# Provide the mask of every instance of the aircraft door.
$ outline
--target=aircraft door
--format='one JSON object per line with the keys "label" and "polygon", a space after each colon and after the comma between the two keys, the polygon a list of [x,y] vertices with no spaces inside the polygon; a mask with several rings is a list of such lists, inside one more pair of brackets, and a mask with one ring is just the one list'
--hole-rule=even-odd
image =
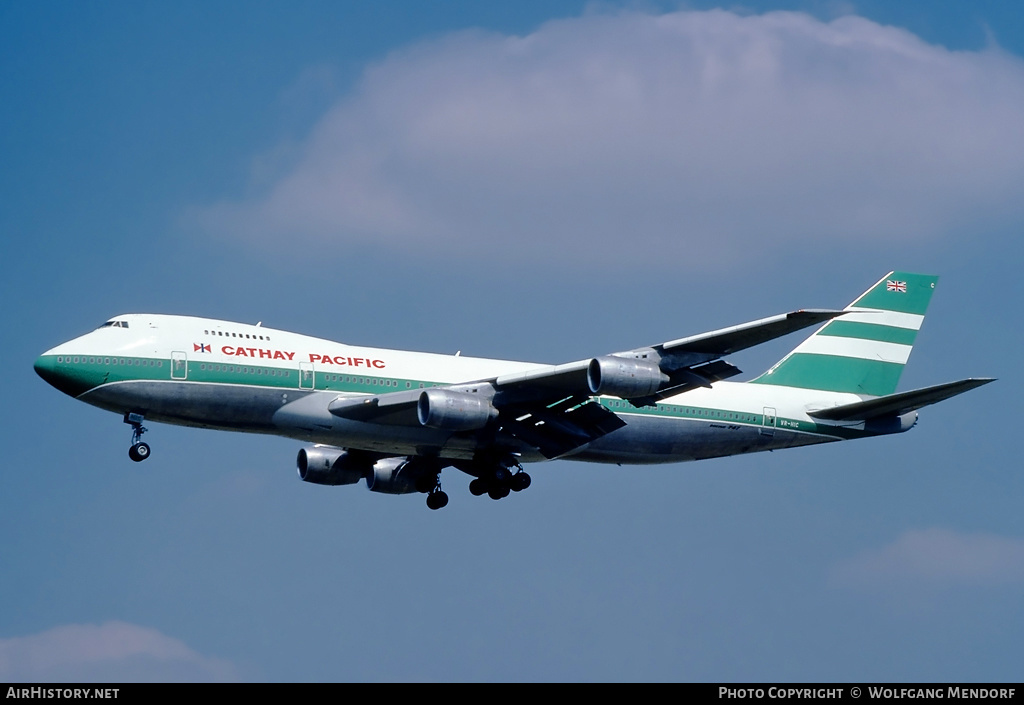
{"label": "aircraft door", "polygon": [[309,362],[300,362],[299,377],[299,389],[314,389],[314,373],[313,364]]}
{"label": "aircraft door", "polygon": [[773,438],[777,424],[776,409],[771,407],[763,407],[763,417],[762,426],[760,430],[760,435]]}
{"label": "aircraft door", "polygon": [[183,380],[187,378],[187,353],[180,351],[174,351],[171,356],[171,378],[176,379]]}

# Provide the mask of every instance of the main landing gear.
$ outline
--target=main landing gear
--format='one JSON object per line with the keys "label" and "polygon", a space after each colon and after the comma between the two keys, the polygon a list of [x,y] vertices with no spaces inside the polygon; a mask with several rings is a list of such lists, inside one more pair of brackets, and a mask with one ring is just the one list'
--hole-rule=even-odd
{"label": "main landing gear", "polygon": [[[511,457],[497,462],[492,461],[482,466],[476,463],[471,467],[460,466],[461,469],[477,476],[469,485],[470,492],[476,496],[487,495],[496,500],[506,497],[512,492],[517,492],[527,489],[531,483],[530,477],[515,458]],[[416,490],[427,495],[426,504],[432,511],[445,507],[448,503],[450,497],[441,489],[440,478],[440,470],[430,470],[419,476],[416,482]]]}
{"label": "main landing gear", "polygon": [[469,489],[474,496],[479,496],[486,494],[494,500],[498,500],[508,496],[512,492],[517,492],[527,489],[531,483],[531,478],[522,468],[518,461],[496,463],[490,470],[470,482]]}
{"label": "main landing gear", "polygon": [[129,424],[133,428],[132,444],[128,452],[130,459],[136,462],[141,462],[149,457],[151,451],[149,445],[141,440],[142,434],[146,432],[146,428],[141,425],[144,419],[142,414],[127,412],[124,417],[124,423]]}

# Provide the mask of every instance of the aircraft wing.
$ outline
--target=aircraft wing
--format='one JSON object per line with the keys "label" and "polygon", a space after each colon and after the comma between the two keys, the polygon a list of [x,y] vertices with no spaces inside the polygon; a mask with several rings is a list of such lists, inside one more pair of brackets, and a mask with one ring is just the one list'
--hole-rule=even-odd
{"label": "aircraft wing", "polygon": [[626,425],[624,421],[591,397],[604,395],[620,397],[637,407],[656,404],[659,400],[739,374],[740,370],[719,358],[729,354],[831,319],[845,312],[834,310],[801,310],[652,346],[581,361],[552,366],[542,365],[527,371],[445,386],[400,391],[360,398],[339,398],[330,403],[329,412],[342,418],[373,423],[444,428],[454,432],[481,431],[496,419],[500,434],[506,434],[537,449],[548,458],[558,457]]}
{"label": "aircraft wing", "polygon": [[698,335],[667,342],[657,346],[666,352],[684,352],[714,354],[720,357],[760,344],[819,323],[823,323],[845,313],[841,310],[813,309],[805,309],[758,320]]}
{"label": "aircraft wing", "polygon": [[419,426],[417,418],[417,404],[423,389],[411,389],[378,395],[354,397],[340,397],[328,404],[328,410],[335,416],[352,420],[403,426]]}
{"label": "aircraft wing", "polygon": [[[558,457],[625,425],[619,417],[587,396],[577,395],[561,396],[525,403],[500,403],[493,401],[494,397],[480,397],[481,385],[475,383],[476,392],[470,392],[465,385],[408,390],[367,397],[346,398],[338,397],[327,406],[332,415],[351,420],[402,426],[432,426],[442,428],[430,420],[430,409],[440,407],[440,413],[456,419],[453,431],[479,431],[493,418],[498,419],[498,435],[505,434],[538,449],[546,458]],[[465,411],[479,408],[484,405],[491,407],[494,414],[483,414],[479,427],[474,421],[461,421],[470,416]]]}
{"label": "aircraft wing", "polygon": [[721,360],[724,356],[827,321],[844,314],[842,310],[800,310],[702,334],[592,359],[502,376],[487,381],[493,383],[503,400],[521,402],[572,394],[606,394],[626,399],[636,406],[652,405],[663,399],[698,387],[710,387],[712,383],[740,374],[739,369]]}

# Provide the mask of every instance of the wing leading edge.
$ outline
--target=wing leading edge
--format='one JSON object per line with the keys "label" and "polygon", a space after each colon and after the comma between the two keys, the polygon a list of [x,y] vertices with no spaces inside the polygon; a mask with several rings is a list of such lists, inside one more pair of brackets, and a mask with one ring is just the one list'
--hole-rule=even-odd
{"label": "wing leading edge", "polygon": [[[639,406],[653,403],[659,399],[740,374],[740,370],[719,360],[724,356],[830,320],[846,312],[838,310],[800,310],[698,335],[601,357],[501,376],[488,380],[509,401],[528,401],[535,398],[601,393],[597,378],[603,362],[610,366],[619,361],[635,361],[631,364],[619,362],[625,369],[617,376],[614,371],[611,378],[644,379],[630,383],[620,379],[606,393],[627,399]],[[629,393],[638,390],[645,393]]]}

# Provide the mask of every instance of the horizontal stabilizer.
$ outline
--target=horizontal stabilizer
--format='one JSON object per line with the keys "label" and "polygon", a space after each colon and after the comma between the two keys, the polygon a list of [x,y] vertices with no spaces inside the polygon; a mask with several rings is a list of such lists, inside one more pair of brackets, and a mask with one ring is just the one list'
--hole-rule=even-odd
{"label": "horizontal stabilizer", "polygon": [[868,400],[831,408],[807,412],[814,418],[837,421],[864,421],[885,416],[898,416],[947,399],[988,383],[994,381],[994,378],[970,378],[962,380],[911,391],[888,395]]}

